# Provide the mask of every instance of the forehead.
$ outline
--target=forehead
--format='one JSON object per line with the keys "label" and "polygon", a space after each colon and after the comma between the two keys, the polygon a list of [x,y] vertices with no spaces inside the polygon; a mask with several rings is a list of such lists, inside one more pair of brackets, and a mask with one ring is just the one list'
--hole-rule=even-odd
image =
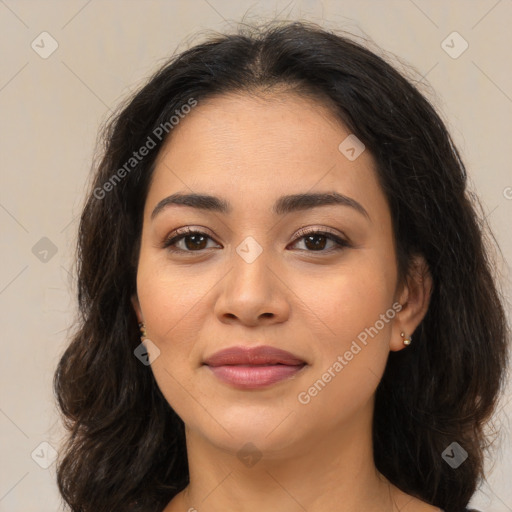
{"label": "forehead", "polygon": [[158,155],[146,207],[151,208],[164,197],[178,191],[204,193],[231,198],[233,203],[254,207],[273,204],[275,197],[287,194],[336,190],[368,205],[368,209],[386,208],[385,200],[376,179],[374,160],[366,149],[355,159],[349,159],[343,151],[345,140],[353,135],[334,115],[324,103],[288,92],[263,96],[252,96],[248,94],[225,94],[201,102],[176,125]]}

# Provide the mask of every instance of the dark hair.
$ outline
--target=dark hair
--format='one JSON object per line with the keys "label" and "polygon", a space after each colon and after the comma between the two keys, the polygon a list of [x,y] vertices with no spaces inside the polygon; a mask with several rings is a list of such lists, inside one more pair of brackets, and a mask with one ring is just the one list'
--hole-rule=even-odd
{"label": "dark hair", "polygon": [[[448,512],[457,512],[468,504],[483,473],[483,456],[489,444],[483,430],[495,409],[508,363],[507,342],[509,335],[501,294],[497,287],[486,245],[485,223],[476,212],[477,198],[468,190],[465,167],[440,116],[414,85],[381,57],[347,37],[301,21],[238,29],[236,34],[216,35],[170,59],[106,126],[104,134],[105,147],[80,222],[78,246],[78,298],[80,314],[77,329],[54,374],[54,389],[69,435],[58,460],[57,481],[64,500],[75,512],[160,511],[189,482],[184,425],[159,390],[150,367],[142,364],[132,353],[140,342],[137,321],[130,299],[136,291],[136,274],[144,204],[158,151],[167,138],[154,135],[171,131],[170,118],[187,104],[229,92],[256,92],[277,87],[310,97],[330,107],[332,114],[364,143],[376,161],[378,179],[390,206],[400,281],[408,276],[413,255],[423,254],[434,282],[429,309],[414,334],[414,343],[406,350],[391,352],[376,395],[373,429],[375,463],[378,470],[398,488]],[[468,452],[468,459],[454,471],[442,458],[442,452],[454,441]],[[146,157],[134,162],[133,152],[147,144],[150,136],[155,145]]]}

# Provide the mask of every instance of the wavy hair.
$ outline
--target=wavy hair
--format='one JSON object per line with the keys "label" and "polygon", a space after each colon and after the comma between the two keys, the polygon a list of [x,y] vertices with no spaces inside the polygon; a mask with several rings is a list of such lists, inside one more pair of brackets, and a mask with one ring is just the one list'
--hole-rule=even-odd
{"label": "wavy hair", "polygon": [[[136,275],[144,205],[156,158],[167,137],[152,137],[154,146],[144,158],[133,160],[135,153],[192,99],[198,101],[229,92],[252,93],[267,89],[305,95],[328,106],[332,114],[363,142],[376,161],[378,179],[390,207],[400,281],[410,276],[413,255],[423,254],[431,272],[433,288],[428,312],[414,333],[414,342],[407,350],[390,353],[384,374],[377,388],[373,426],[374,456],[377,469],[398,488],[448,512],[460,512],[468,503],[483,475],[483,458],[490,444],[484,428],[491,418],[503,389],[508,361],[509,332],[504,311],[504,300],[494,276],[485,224],[478,199],[468,190],[466,169],[440,116],[411,80],[382,58],[348,36],[305,22],[288,22],[240,28],[234,34],[217,34],[171,58],[105,124],[101,157],[97,163],[79,225],[77,251],[78,303],[80,312],[70,343],[63,354],[54,375],[54,392],[68,433],[56,466],[59,491],[72,512],[159,511],[189,482],[184,425],[160,392],[149,366],[142,365],[133,352],[140,342],[137,321],[130,299],[136,291]],[[454,441],[467,451],[468,459],[455,470],[442,459],[442,452]]]}

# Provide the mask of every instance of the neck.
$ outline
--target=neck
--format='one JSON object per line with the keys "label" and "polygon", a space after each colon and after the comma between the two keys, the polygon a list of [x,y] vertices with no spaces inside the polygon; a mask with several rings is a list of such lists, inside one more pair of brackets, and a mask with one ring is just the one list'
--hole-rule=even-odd
{"label": "neck", "polygon": [[[175,499],[182,502],[177,510],[189,511],[204,510],[215,512],[234,510],[249,512],[259,512],[263,510],[276,510],[287,512],[336,510],[342,512],[395,512],[394,495],[396,490],[377,470],[374,463],[371,429],[371,410],[361,411],[367,421],[360,418],[331,432],[314,433],[307,439],[301,438],[300,443],[291,445],[285,449],[262,449],[246,456],[217,446],[195,432],[187,430],[187,446],[190,475],[190,485]],[[367,428],[360,428],[363,423]]]}

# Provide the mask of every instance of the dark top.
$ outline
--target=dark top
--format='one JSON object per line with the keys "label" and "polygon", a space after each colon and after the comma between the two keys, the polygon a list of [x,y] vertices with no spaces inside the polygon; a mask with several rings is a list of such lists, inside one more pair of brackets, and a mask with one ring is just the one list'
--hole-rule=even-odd
{"label": "dark top", "polygon": [[[472,508],[472,509],[465,508],[462,512],[482,512],[480,511]],[[441,512],[445,512],[444,510],[440,509]]]}

